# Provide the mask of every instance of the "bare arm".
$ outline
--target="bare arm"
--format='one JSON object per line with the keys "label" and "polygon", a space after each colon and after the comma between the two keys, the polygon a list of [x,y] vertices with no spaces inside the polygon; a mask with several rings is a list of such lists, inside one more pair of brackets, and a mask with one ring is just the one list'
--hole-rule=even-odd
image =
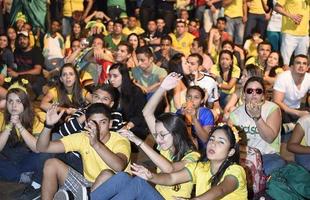
{"label": "bare arm", "polygon": [[247,1],[245,0],[243,0],[243,18],[242,19],[243,23],[246,23],[247,21],[247,14],[248,10]]}
{"label": "bare arm", "polygon": [[87,6],[85,10],[84,8],[84,11],[82,19],[85,19],[92,7],[94,2],[93,0],[88,0]]}
{"label": "bare arm", "polygon": [[283,6],[277,3],[276,4],[274,10],[282,15],[287,17],[293,21],[294,23],[299,24],[300,24],[300,23],[302,19],[302,15],[298,14],[289,13]]}
{"label": "bare arm", "polygon": [[9,137],[11,133],[12,128],[6,127],[4,131],[0,134],[0,153],[6,144]]}
{"label": "bare arm", "polygon": [[213,187],[205,193],[193,199],[196,200],[211,200],[222,199],[222,198],[236,190],[238,187],[238,181],[236,177],[232,176],[226,176],[222,182],[216,186]]}
{"label": "bare arm", "polygon": [[288,107],[283,101],[284,101],[284,95],[286,95],[282,92],[276,90],[275,89],[273,93],[274,101],[274,102],[278,104],[281,109],[285,112],[290,114],[299,116],[299,117],[303,116],[309,112],[306,111],[299,111],[299,110]]}
{"label": "bare arm", "polygon": [[229,82],[227,83],[229,84],[223,83],[219,84],[219,87],[220,89],[229,90],[235,86],[237,82],[237,78],[231,78]]}
{"label": "bare arm", "polygon": [[281,126],[282,122],[281,117],[281,112],[279,108],[278,108],[274,111],[267,117],[266,122],[261,118],[259,120],[255,121],[256,126],[260,135],[266,142],[271,143],[272,143],[277,136],[278,136]]}
{"label": "bare arm", "polygon": [[18,75],[24,75],[28,74],[33,75],[39,75],[41,74],[42,66],[40,65],[36,65],[32,68],[34,69],[26,70],[28,71],[18,72]]}
{"label": "bare arm", "polygon": [[265,13],[269,13],[271,10],[271,9],[267,4],[266,0],[261,0],[262,5],[265,12]]}
{"label": "bare arm", "polygon": [[196,131],[196,133],[199,138],[200,139],[204,142],[208,142],[207,141],[209,137],[209,134],[212,128],[212,126],[201,126],[201,125],[197,118],[195,117],[192,118],[193,121],[192,121]]}
{"label": "bare arm", "polygon": [[288,151],[292,152],[293,153],[306,154],[310,154],[310,147],[308,146],[301,145],[301,142],[305,135],[305,132],[301,125],[298,123],[297,123],[293,131],[293,133],[291,137],[288,142],[287,147]]}

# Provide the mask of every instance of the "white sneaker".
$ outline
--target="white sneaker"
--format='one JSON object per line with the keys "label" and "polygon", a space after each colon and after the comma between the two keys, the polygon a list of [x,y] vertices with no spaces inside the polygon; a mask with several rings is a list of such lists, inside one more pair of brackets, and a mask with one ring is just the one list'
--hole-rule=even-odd
{"label": "white sneaker", "polygon": [[69,195],[67,191],[62,189],[59,189],[55,195],[54,196],[53,200],[69,200]]}

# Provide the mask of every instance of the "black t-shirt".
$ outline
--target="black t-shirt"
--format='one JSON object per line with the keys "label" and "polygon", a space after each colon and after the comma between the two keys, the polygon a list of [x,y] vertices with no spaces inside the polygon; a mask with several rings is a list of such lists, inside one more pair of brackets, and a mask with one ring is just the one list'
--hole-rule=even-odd
{"label": "black t-shirt", "polygon": [[29,51],[25,52],[20,49],[16,49],[14,53],[14,56],[15,62],[17,66],[17,72],[20,72],[30,70],[36,65],[41,65],[43,68],[44,62],[44,58],[41,52],[38,48],[33,48]]}

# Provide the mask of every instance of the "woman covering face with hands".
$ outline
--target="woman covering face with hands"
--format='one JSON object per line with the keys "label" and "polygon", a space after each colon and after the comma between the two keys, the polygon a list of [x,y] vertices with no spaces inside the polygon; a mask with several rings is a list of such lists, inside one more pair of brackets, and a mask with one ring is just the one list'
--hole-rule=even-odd
{"label": "woman covering face with hands", "polygon": [[246,133],[247,139],[247,145],[257,149],[261,152],[263,160],[263,167],[266,174],[268,175],[275,169],[280,167],[285,164],[284,160],[279,155],[280,151],[281,137],[280,131],[281,123],[281,113],[279,107],[275,103],[268,101],[264,100],[265,89],[263,83],[263,79],[258,77],[252,77],[247,80],[244,86],[244,104],[240,106],[230,114],[230,123],[240,127]]}

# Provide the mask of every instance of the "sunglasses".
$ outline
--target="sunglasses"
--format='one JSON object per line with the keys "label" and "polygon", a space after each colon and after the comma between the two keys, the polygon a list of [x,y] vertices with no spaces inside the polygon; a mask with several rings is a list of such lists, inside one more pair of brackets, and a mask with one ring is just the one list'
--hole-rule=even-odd
{"label": "sunglasses", "polygon": [[249,88],[247,90],[246,88],[246,93],[249,94],[251,94],[255,91],[256,94],[262,94],[263,93],[263,89],[257,88],[258,89]]}

